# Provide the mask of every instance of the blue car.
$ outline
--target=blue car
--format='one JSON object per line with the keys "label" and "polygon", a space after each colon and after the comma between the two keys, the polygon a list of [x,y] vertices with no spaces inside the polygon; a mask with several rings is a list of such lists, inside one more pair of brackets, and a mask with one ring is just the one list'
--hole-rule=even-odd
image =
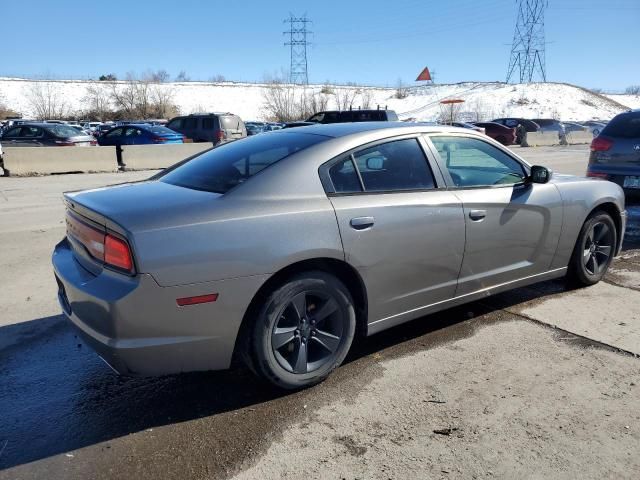
{"label": "blue car", "polygon": [[157,144],[184,143],[184,139],[183,135],[167,128],[166,127],[146,124],[130,124],[128,125],[118,126],[109,130],[98,138],[98,145],[103,146],[139,145],[146,144]]}

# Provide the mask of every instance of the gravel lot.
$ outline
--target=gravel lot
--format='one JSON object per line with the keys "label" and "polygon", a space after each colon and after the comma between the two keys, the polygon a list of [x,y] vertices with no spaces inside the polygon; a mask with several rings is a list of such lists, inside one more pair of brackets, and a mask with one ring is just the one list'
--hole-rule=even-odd
{"label": "gravel lot", "polygon": [[[303,479],[520,478],[637,478],[640,467],[640,254],[640,208],[632,205],[625,252],[614,264],[605,282],[588,289],[568,291],[562,282],[545,282],[426,317],[370,338],[355,346],[347,361],[326,383],[305,391],[286,395],[258,382],[242,370],[139,379],[117,377],[77,339],[58,310],[49,257],[53,246],[63,235],[61,192],[144,178],[152,172],[118,174],[68,175],[32,178],[0,178],[0,291],[4,292],[0,312],[0,479],[59,478]],[[515,149],[532,163],[546,164],[557,172],[583,174],[586,167],[587,147]]]}

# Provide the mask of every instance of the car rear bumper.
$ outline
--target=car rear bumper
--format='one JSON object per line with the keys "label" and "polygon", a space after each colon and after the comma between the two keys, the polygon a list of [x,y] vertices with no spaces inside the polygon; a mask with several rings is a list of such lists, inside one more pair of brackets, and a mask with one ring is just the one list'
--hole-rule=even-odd
{"label": "car rear bumper", "polygon": [[[161,375],[189,371],[225,369],[230,366],[236,338],[244,313],[255,293],[266,278],[259,276],[162,288],[148,273],[131,277],[104,269],[98,276],[90,273],[77,262],[66,238],[55,247],[52,259],[56,279],[59,288],[58,299],[65,314],[87,344],[93,349],[118,373],[137,375]],[[219,297],[215,302],[179,307],[175,299],[217,293]]]}

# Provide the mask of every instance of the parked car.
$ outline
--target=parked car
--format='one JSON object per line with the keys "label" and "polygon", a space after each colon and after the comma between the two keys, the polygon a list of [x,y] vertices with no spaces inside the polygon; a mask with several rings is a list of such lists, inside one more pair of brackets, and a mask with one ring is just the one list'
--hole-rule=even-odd
{"label": "parked car", "polygon": [[640,193],[640,110],[632,110],[618,115],[609,122],[598,136],[591,143],[591,150],[587,172],[587,176],[601,178],[612,181],[623,187],[627,193]]}
{"label": "parked car", "polygon": [[101,122],[86,122],[82,124],[82,125],[85,130],[89,130],[92,134],[94,134],[96,130],[101,124]]}
{"label": "parked car", "polygon": [[94,137],[99,137],[105,133],[113,128],[114,128],[115,124],[113,123],[106,123],[99,125],[94,132]]}
{"label": "parked car", "polygon": [[183,116],[172,118],[166,126],[170,129],[180,133],[196,142],[211,142],[216,145],[247,137],[247,131],[244,123],[240,117],[231,113],[205,113],[203,114],[192,114],[187,116]]}
{"label": "parked car", "polygon": [[316,122],[300,121],[295,121],[293,122],[286,122],[282,128],[287,129],[299,127],[316,125],[317,123]]}
{"label": "parked car", "polygon": [[5,146],[20,147],[64,146],[89,146],[97,144],[95,140],[92,136],[83,133],[65,124],[45,123],[26,123],[21,125],[15,126],[10,128],[2,134],[0,140]]}
{"label": "parked car", "polygon": [[498,123],[506,126],[512,128],[517,128],[518,124],[524,125],[526,132],[535,132],[539,130],[540,126],[535,122],[529,119],[514,117],[510,117],[508,118],[500,118],[494,119],[489,122],[494,123]]}
{"label": "parked car", "polygon": [[390,123],[318,125],[258,135],[209,150],[141,182],[65,194],[67,235],[55,248],[52,258],[61,307],[82,338],[120,373],[156,375],[185,371],[229,368],[232,358],[244,359],[258,375],[288,390],[308,386],[326,378],[345,358],[356,334],[370,335],[418,317],[516,287],[567,275],[577,285],[593,285],[603,277],[614,255],[620,251],[625,225],[624,195],[620,187],[610,182],[554,175],[544,167],[530,165],[504,146],[471,130]]}
{"label": "parked car", "polygon": [[485,134],[485,129],[472,123],[455,121],[453,122],[443,122],[442,124],[456,127],[460,128],[464,128],[473,130],[479,133]]}
{"label": "parked car", "polygon": [[494,122],[473,122],[473,124],[485,128],[485,134],[504,145],[512,145],[516,143],[517,134],[515,127],[510,127]]}
{"label": "parked car", "polygon": [[360,110],[328,111],[319,112],[308,118],[307,122],[327,124],[328,123],[364,122],[373,121],[398,121],[398,117],[394,110],[380,109],[371,110],[364,109]]}
{"label": "parked car", "polygon": [[147,144],[160,144],[183,143],[184,139],[183,135],[162,126],[156,126],[148,124],[127,124],[127,125],[115,127],[105,133],[98,138],[98,144],[101,146],[142,145]]}
{"label": "parked car", "polygon": [[247,136],[250,136],[262,133],[265,131],[261,126],[255,124],[249,123],[245,123],[245,125],[247,132]]}

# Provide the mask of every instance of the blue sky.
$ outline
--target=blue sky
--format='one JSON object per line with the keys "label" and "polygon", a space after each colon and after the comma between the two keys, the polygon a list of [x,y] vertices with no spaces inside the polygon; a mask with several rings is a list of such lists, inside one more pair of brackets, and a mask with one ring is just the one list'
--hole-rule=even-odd
{"label": "blue sky", "polygon": [[[173,77],[182,69],[193,79],[206,80],[218,73],[231,80],[256,81],[289,68],[289,50],[283,44],[284,19],[291,13],[313,19],[311,42],[308,52],[310,82],[354,82],[373,85],[395,85],[399,78],[410,84],[425,65],[436,71],[437,83],[504,80],[516,16],[516,0],[356,0],[283,1],[107,0],[94,2],[30,0],[28,10],[23,2],[2,2],[2,54],[0,58],[0,75],[49,76],[57,78],[84,78],[112,72],[121,77],[131,70],[139,73],[148,69],[166,69]],[[574,83],[585,87],[619,91],[632,84],[640,84],[640,59],[636,38],[640,21],[640,0],[550,0],[546,16],[547,80]]]}

